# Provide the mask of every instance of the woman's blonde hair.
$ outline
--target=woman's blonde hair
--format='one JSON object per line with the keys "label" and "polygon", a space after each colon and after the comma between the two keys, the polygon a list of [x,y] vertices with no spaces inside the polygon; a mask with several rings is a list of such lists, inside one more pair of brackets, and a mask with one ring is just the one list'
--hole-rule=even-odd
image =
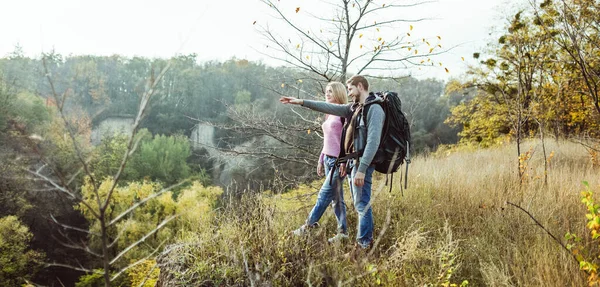
{"label": "woman's blonde hair", "polygon": [[334,99],[336,103],[341,104],[345,104],[348,102],[347,91],[346,93],[346,88],[343,83],[337,82],[331,82],[326,86],[332,88],[333,96]]}

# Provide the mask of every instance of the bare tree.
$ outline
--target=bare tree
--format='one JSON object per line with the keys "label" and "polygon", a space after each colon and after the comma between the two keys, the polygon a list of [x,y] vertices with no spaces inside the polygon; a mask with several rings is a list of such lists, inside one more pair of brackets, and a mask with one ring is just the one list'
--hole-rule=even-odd
{"label": "bare tree", "polygon": [[377,1],[337,0],[321,2],[321,6],[315,5],[314,10],[327,11],[324,13],[305,12],[309,7],[297,7],[293,10],[284,8],[282,2],[269,0],[260,1],[269,6],[281,25],[259,25],[260,32],[267,41],[267,50],[262,53],[305,71],[318,81],[337,81],[344,82],[350,70],[362,75],[378,77],[382,76],[401,77],[401,72],[412,66],[430,66],[434,64],[431,57],[445,52],[440,43],[441,37],[430,39],[421,38],[411,35],[414,24],[430,18],[400,18],[408,11],[436,1],[401,1],[381,2]]}
{"label": "bare tree", "polygon": [[[65,125],[67,133],[71,140],[72,145],[80,165],[80,169],[76,174],[69,176],[62,174],[60,170],[42,158],[43,165],[36,169],[26,169],[28,173],[32,175],[34,180],[40,181],[50,188],[85,206],[100,224],[100,233],[94,232],[89,229],[85,229],[61,223],[51,215],[52,220],[62,229],[80,232],[90,236],[100,238],[100,251],[95,250],[83,242],[76,242],[70,239],[66,233],[59,231],[67,241],[60,242],[62,245],[70,248],[84,251],[92,256],[101,260],[102,264],[102,272],[105,286],[110,286],[112,282],[126,270],[137,265],[147,258],[141,259],[118,270],[113,270],[118,260],[128,252],[154,234],[177,216],[175,215],[169,216],[137,241],[126,247],[116,254],[111,250],[121,235],[111,238],[108,230],[115,227],[117,223],[133,211],[148,201],[162,194],[183,183],[183,182],[161,190],[146,198],[142,199],[120,214],[116,215],[109,214],[109,205],[128,161],[136,149],[141,137],[136,137],[141,122],[149,106],[149,102],[161,80],[170,67],[169,61],[157,75],[152,74],[146,85],[145,90],[141,96],[138,112],[134,122],[132,131],[127,143],[127,147],[118,170],[111,180],[110,187],[105,195],[99,192],[100,182],[94,175],[89,164],[90,160],[85,151],[79,146],[74,129],[71,126],[64,108],[67,97],[66,92],[59,96],[55,88],[45,57],[43,59],[45,75],[51,88],[52,94],[57,107],[58,113]],[[76,177],[82,173],[87,177],[93,190],[94,198],[90,200],[82,197],[79,187],[74,188],[72,184]],[[48,263],[47,266],[58,266],[86,272],[96,272],[86,267],[59,263]],[[111,272],[117,272],[111,277]],[[158,247],[150,256],[156,252]]]}

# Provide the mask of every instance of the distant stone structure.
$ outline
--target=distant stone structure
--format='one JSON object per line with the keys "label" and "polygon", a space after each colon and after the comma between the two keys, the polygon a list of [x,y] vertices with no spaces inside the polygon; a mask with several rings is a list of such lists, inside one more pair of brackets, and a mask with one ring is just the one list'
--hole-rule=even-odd
{"label": "distant stone structure", "polygon": [[101,143],[102,138],[107,135],[113,135],[117,133],[122,133],[130,136],[133,130],[134,116],[132,115],[114,115],[112,116],[108,116],[94,125],[92,129],[91,138],[91,142],[93,145],[97,145]]}
{"label": "distant stone structure", "polygon": [[207,153],[207,157],[213,160],[213,166],[210,172],[213,178],[218,181],[221,185],[227,185],[231,183],[232,177],[232,172],[235,170],[241,170],[248,171],[256,167],[253,161],[244,156],[239,155],[235,152],[243,152],[247,150],[247,148],[254,144],[254,140],[249,141],[233,148],[233,151],[229,152],[223,152],[216,148],[215,139],[215,128],[212,126],[204,124],[197,124],[192,130],[190,137],[191,145],[194,150],[199,150],[204,149]]}

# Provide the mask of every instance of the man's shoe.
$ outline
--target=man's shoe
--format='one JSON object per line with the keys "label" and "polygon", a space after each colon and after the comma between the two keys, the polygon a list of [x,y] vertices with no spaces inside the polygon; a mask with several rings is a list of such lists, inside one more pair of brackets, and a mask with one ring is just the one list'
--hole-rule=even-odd
{"label": "man's shoe", "polygon": [[347,234],[343,233],[339,233],[337,234],[331,238],[328,239],[328,242],[334,244],[332,243],[336,243],[344,241],[349,239],[349,236]]}
{"label": "man's shoe", "polygon": [[311,225],[310,226],[306,224],[303,225],[299,228],[293,231],[292,232],[293,235],[298,236],[304,236],[308,234],[311,228],[312,229],[318,227],[319,227],[319,223],[315,223]]}

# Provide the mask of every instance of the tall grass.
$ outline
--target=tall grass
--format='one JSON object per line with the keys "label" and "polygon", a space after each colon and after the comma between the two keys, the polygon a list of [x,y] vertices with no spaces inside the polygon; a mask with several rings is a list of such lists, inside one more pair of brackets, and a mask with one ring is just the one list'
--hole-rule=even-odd
{"label": "tall grass", "polygon": [[[415,158],[410,166],[409,189],[400,191],[400,180],[394,179],[392,193],[385,185],[385,177],[379,175],[374,179],[373,188],[376,245],[366,252],[356,249],[353,241],[330,246],[326,241],[336,230],[335,218],[330,210],[321,219],[321,226],[302,239],[289,234],[304,222],[315,201],[320,182],[283,194],[263,192],[245,194],[241,199],[223,198],[219,209],[210,220],[199,220],[193,232],[182,232],[178,244],[160,258],[162,286],[448,286],[468,281],[469,286],[582,286],[586,284],[585,276],[570,253],[560,246],[524,212],[506,203],[511,202],[524,208],[560,240],[567,231],[585,235],[585,208],[580,202],[580,192],[583,188],[582,181],[588,181],[593,189],[600,190],[599,168],[592,166],[589,155],[582,146],[567,142],[546,142],[546,151],[553,154],[548,161],[547,184],[544,183],[544,159],[539,141],[530,141],[523,146],[530,156],[518,156],[514,144],[491,149],[444,152]],[[357,219],[346,187],[350,238],[355,236]],[[524,170],[524,177],[519,177],[519,168]]]}

